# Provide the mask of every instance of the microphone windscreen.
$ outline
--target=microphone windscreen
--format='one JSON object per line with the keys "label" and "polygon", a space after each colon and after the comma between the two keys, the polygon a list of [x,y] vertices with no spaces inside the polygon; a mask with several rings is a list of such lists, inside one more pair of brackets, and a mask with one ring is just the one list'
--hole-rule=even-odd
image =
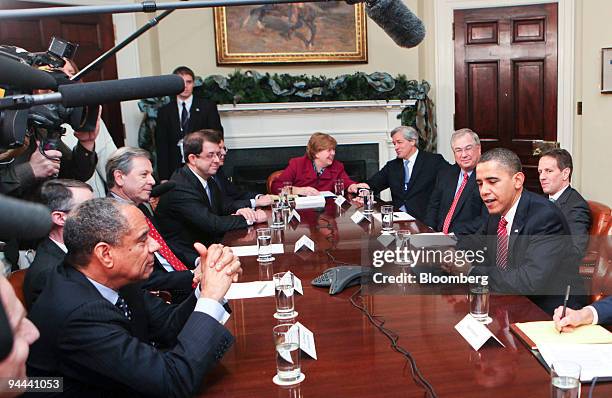
{"label": "microphone windscreen", "polygon": [[41,204],[34,203],[8,197],[0,195],[0,240],[8,240],[12,238],[32,240],[41,238],[47,236],[51,228],[51,215],[49,209]]}
{"label": "microphone windscreen", "polygon": [[417,46],[424,38],[426,33],[424,24],[415,14],[406,7],[402,0],[376,0],[372,2],[366,2],[366,12],[370,18],[386,32],[398,46],[409,48]]}
{"label": "microphone windscreen", "polygon": [[58,90],[62,95],[62,104],[67,107],[75,107],[87,105],[94,105],[138,99],[164,96],[168,95],[172,96],[178,94],[184,90],[184,80],[178,75],[163,75],[163,76],[135,78],[83,83],[68,84],[59,86]]}
{"label": "microphone windscreen", "polygon": [[168,181],[166,182],[158,185],[154,187],[153,188],[150,195],[152,197],[159,197],[174,188],[176,184],[172,181]]}
{"label": "microphone windscreen", "polygon": [[0,84],[25,90],[40,89],[46,89],[57,90],[57,83],[55,79],[51,74],[34,68],[15,60],[6,57],[0,56]]}

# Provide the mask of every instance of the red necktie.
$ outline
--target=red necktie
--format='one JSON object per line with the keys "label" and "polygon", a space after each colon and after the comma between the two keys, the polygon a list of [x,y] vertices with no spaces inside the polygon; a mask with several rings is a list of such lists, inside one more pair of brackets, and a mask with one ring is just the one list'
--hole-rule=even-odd
{"label": "red necktie", "polygon": [[159,254],[165,258],[175,271],[184,271],[188,269],[176,256],[170,249],[167,244],[163,238],[151,222],[146,216],[145,218],[147,223],[150,229],[149,234],[153,239],[157,241],[160,246]]}
{"label": "red necktie", "polygon": [[464,176],[460,186],[456,193],[453,201],[445,219],[443,226],[443,233],[448,234],[451,221],[456,207],[460,197],[468,181],[469,177],[468,173],[464,173]]}
{"label": "red necktie", "polygon": [[497,249],[496,264],[501,270],[505,270],[507,266],[508,254],[508,234],[506,228],[508,223],[506,219],[502,216],[499,222],[497,232]]}

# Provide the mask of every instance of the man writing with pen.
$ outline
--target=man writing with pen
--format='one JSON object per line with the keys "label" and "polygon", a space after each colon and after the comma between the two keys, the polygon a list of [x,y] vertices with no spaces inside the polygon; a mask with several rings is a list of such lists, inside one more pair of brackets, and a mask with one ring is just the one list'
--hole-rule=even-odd
{"label": "man writing with pen", "polygon": [[577,327],[582,325],[599,324],[612,324],[612,296],[609,296],[601,300],[595,302],[579,310],[566,309],[565,316],[563,316],[563,307],[559,307],[555,310],[553,318],[556,329],[563,332],[572,331]]}

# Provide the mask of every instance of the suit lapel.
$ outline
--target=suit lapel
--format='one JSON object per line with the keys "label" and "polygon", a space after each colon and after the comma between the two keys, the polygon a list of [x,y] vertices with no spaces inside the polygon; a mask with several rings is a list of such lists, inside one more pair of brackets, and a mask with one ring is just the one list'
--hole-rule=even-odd
{"label": "suit lapel", "polygon": [[191,107],[189,111],[188,132],[191,132],[195,130],[194,126],[196,125],[196,120],[199,120],[201,117],[201,104],[198,98],[194,97],[193,98]]}
{"label": "suit lapel", "polygon": [[525,215],[527,214],[530,202],[527,191],[523,191],[517,207],[513,222],[511,227],[509,239],[509,244],[508,251],[510,261],[512,258],[511,254],[518,235],[520,235],[525,225]]}
{"label": "suit lapel", "polygon": [[566,190],[563,192],[555,203],[557,206],[561,207],[567,203],[571,195],[573,190],[571,186],[568,186]]}
{"label": "suit lapel", "polygon": [[170,103],[173,108],[173,111],[169,113],[171,113],[171,117],[170,121],[171,125],[171,131],[174,132],[175,138],[175,143],[179,141],[181,137],[180,118],[178,110],[178,104],[176,98],[174,98]]}
{"label": "suit lapel", "polygon": [[212,212],[213,208],[208,198],[206,191],[203,186],[199,180],[195,175],[189,168],[186,164],[181,170],[183,176],[191,186],[195,187],[198,192],[199,192],[205,203]]}

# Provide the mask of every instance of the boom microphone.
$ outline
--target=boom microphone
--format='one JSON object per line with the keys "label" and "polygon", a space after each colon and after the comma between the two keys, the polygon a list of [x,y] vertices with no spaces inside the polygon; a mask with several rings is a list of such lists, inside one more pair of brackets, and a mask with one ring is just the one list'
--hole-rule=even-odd
{"label": "boom microphone", "polygon": [[12,238],[32,240],[47,236],[51,228],[51,217],[49,209],[41,204],[28,202],[0,195],[0,240],[8,240]]}
{"label": "boom microphone", "polygon": [[[411,11],[406,6],[402,0],[366,0],[366,14],[389,35],[398,46],[406,48],[411,48],[417,46],[424,39],[426,31],[423,22]],[[345,0],[350,4],[354,4],[360,1],[356,0]]]}
{"label": "boom microphone", "polygon": [[184,81],[179,75],[164,75],[157,77],[149,77],[125,79],[60,85],[57,92],[45,94],[27,95],[18,95],[0,99],[0,109],[26,109],[36,105],[55,104],[60,103],[67,107],[77,107],[89,105],[98,105],[112,102],[116,102],[178,94],[184,90]]}
{"label": "boom microphone", "polygon": [[54,77],[49,73],[36,69],[18,61],[6,57],[0,56],[0,84],[27,90],[38,89],[46,89],[57,90],[57,83]]}

